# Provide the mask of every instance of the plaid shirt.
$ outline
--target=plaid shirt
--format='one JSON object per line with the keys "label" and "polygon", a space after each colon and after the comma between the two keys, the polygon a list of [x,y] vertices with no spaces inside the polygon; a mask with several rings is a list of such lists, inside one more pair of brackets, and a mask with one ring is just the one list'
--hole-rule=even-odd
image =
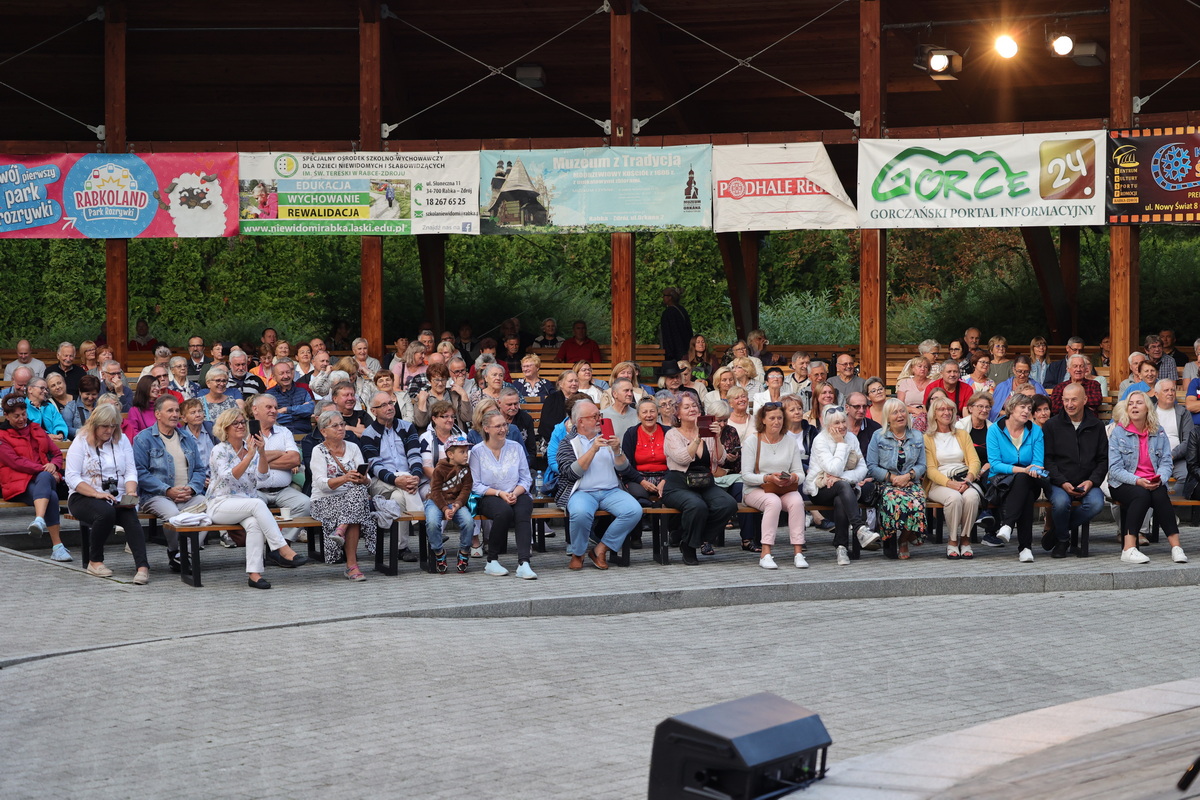
{"label": "plaid shirt", "polygon": [[1163,355],[1157,366],[1159,379],[1168,379],[1176,382],[1179,378],[1178,366],[1174,358],[1169,355]]}
{"label": "plaid shirt", "polygon": [[[1085,406],[1094,414],[1098,414],[1102,398],[1100,386],[1098,382],[1089,378],[1084,378],[1082,382],[1086,395]],[[1052,413],[1057,413],[1063,410],[1062,397],[1064,389],[1072,383],[1068,380],[1056,385],[1050,395]]]}

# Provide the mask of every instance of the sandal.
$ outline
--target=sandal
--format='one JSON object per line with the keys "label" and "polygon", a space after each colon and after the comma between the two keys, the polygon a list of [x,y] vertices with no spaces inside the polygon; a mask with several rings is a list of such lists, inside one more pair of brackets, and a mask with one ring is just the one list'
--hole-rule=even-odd
{"label": "sandal", "polygon": [[751,540],[742,540],[742,544],[741,546],[743,551],[758,553],[762,552],[761,545]]}
{"label": "sandal", "polygon": [[352,582],[361,582],[367,579],[360,569],[356,564],[356,566],[345,569],[345,577]]}
{"label": "sandal", "polygon": [[344,535],[347,525],[338,525],[334,532],[329,535],[329,538],[331,542],[339,547],[345,547],[345,542]]}
{"label": "sandal", "polygon": [[470,553],[469,550],[465,551],[460,549],[458,553],[456,569],[458,573],[465,574],[468,570]]}
{"label": "sandal", "polygon": [[957,543],[950,543],[947,547],[946,557],[949,559],[958,559],[960,556],[959,548]]}
{"label": "sandal", "polygon": [[447,562],[445,550],[444,549],[434,553],[434,565],[438,574],[447,574]]}
{"label": "sandal", "polygon": [[715,555],[715,551],[711,543],[705,541],[700,548],[700,552],[702,555],[711,556]]}
{"label": "sandal", "polygon": [[973,559],[973,552],[970,544],[967,544],[961,547],[961,558],[966,559]]}
{"label": "sandal", "polygon": [[902,560],[906,560],[910,559],[910,554],[908,551],[908,543],[902,539],[899,545],[898,559]]}

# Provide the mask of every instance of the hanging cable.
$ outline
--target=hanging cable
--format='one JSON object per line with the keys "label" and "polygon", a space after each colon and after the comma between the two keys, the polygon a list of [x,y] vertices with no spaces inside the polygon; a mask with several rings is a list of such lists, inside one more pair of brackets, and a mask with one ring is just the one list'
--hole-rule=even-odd
{"label": "hanging cable", "polygon": [[821,98],[811,94],[767,72],[751,63],[754,59],[835,10],[851,0],[840,0],[821,13],[745,59],[739,58],[649,9],[643,3],[637,7],[658,20],[733,60],[734,66],[703,85],[644,119],[634,121],[634,133],[638,133],[651,120],[696,94],[740,67],[748,68],[774,80],[789,88],[842,114],[851,120],[855,125],[859,124],[859,112],[849,112]]}
{"label": "hanging cable", "polygon": [[47,38],[7,58],[0,62],[1,67],[19,57],[24,55],[61,36],[90,21],[103,19],[103,8],[98,8],[95,12],[86,18]]}
{"label": "hanging cable", "polygon": [[610,11],[607,1],[593,12],[545,41],[500,67],[493,67],[470,53],[396,15],[386,6],[381,7],[381,17],[391,18],[454,51],[489,70],[487,74],[447,96],[417,111],[394,124],[385,124],[385,129],[388,133],[408,121],[467,91],[482,82],[494,76],[503,77],[604,128],[606,123],[520,81],[505,71],[547,45],[570,32],[595,16]]}
{"label": "hanging cable", "polygon": [[1164,89],[1176,80],[1200,64],[1200,60],[1197,60],[1161,86],[1153,92],[1144,97],[1133,97],[1133,113],[1139,113],[1153,96]]}
{"label": "hanging cable", "polygon": [[62,116],[87,128],[95,134],[99,140],[104,140],[105,136],[104,125],[92,126],[72,116],[5,82],[0,81],[0,85],[5,87],[50,110]]}

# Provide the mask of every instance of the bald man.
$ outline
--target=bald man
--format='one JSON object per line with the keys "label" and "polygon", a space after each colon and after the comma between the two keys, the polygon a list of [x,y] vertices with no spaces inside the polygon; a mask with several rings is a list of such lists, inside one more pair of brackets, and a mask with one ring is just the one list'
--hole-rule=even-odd
{"label": "bald man", "polygon": [[11,381],[15,370],[19,367],[25,366],[31,370],[33,377],[40,378],[44,376],[46,366],[44,362],[32,356],[32,349],[29,341],[23,339],[18,342],[16,348],[16,359],[7,365],[4,372],[4,380]]}
{"label": "bald man", "polygon": [[1071,529],[1080,526],[1094,518],[1104,506],[1104,497],[1099,487],[1108,470],[1108,443],[1103,424],[1088,409],[1086,388],[1078,383],[1060,384],[1062,410],[1050,418],[1043,427],[1045,463],[1051,485],[1050,496],[1053,530],[1043,536],[1042,548],[1052,551],[1052,558],[1064,558],[1068,553]]}

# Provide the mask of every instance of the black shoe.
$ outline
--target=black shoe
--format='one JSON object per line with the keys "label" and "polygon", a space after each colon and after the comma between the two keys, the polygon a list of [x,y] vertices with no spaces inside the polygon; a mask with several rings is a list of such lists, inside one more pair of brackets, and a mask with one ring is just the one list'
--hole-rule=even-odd
{"label": "black shoe", "polygon": [[684,565],[698,565],[697,553],[697,549],[686,544],[681,543],[679,547]]}
{"label": "black shoe", "polygon": [[263,589],[271,589],[271,584],[266,579],[261,577],[256,580],[248,577],[248,585],[250,588]]}
{"label": "black shoe", "polygon": [[181,565],[178,559],[178,552],[168,552],[168,564],[170,572],[177,574],[181,573]]}
{"label": "black shoe", "polygon": [[1041,547],[1046,551],[1050,551],[1056,548],[1057,542],[1057,535],[1052,531],[1048,530],[1043,533],[1041,540]]}
{"label": "black shoe", "polygon": [[641,534],[635,534],[629,538],[629,544],[631,549],[643,549],[643,542]]}
{"label": "black shoe", "polygon": [[1069,544],[1066,542],[1057,542],[1053,547],[1051,557],[1058,559],[1067,557],[1069,548]]}
{"label": "black shoe", "polygon": [[999,527],[996,517],[990,513],[978,518],[976,522],[981,527],[990,534],[994,533]]}
{"label": "black shoe", "polygon": [[407,547],[399,551],[398,558],[401,561],[410,563],[418,561],[418,556]]}
{"label": "black shoe", "polygon": [[287,559],[279,554],[278,551],[269,550],[265,555],[266,560],[278,566],[286,568],[296,568],[308,563],[308,557],[298,554],[291,559]]}
{"label": "black shoe", "polygon": [[668,540],[669,546],[681,546],[681,533],[678,531],[674,531],[668,533]]}
{"label": "black shoe", "polygon": [[834,529],[835,525],[834,521],[830,518],[824,518],[820,523],[816,525],[817,529],[828,531]]}

